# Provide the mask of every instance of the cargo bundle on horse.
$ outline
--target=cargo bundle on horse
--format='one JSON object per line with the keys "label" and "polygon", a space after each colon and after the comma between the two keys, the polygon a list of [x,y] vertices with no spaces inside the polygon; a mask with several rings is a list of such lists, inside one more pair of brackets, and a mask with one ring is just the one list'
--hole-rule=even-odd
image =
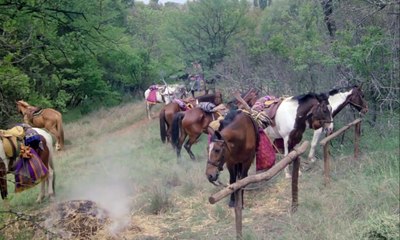
{"label": "cargo bundle on horse", "polygon": [[148,119],[152,119],[152,116],[151,109],[155,104],[159,103],[163,103],[167,104],[171,102],[173,99],[178,98],[183,98],[187,96],[187,93],[186,88],[184,85],[176,84],[173,84],[169,85],[152,85],[144,92],[144,96],[146,101],[146,110],[148,118]]}
{"label": "cargo bundle on horse", "polygon": [[47,129],[51,134],[53,134],[56,139],[56,149],[61,151],[64,147],[64,133],[62,121],[62,114],[59,112],[51,108],[44,108],[44,109],[30,105],[26,102],[22,100],[16,102],[18,111],[22,114],[24,118],[24,122],[34,127]]}
{"label": "cargo bundle on horse", "polygon": [[[329,103],[332,108],[332,117],[334,117],[347,105],[354,107],[359,113],[365,114],[368,110],[367,102],[364,98],[364,94],[361,88],[363,86],[355,86],[349,87],[345,87],[331,90],[328,94],[329,95],[328,99]],[[310,150],[308,158],[311,162],[315,162],[315,149],[317,145],[323,134],[322,128],[314,130],[313,138],[311,144]]]}
{"label": "cargo bundle on horse", "polygon": [[[8,196],[7,183],[7,174],[11,173],[15,175],[15,191],[20,192],[30,188],[41,182],[41,190],[38,197],[37,202],[42,201],[45,196],[54,196],[54,187],[55,177],[53,161],[53,152],[52,139],[51,135],[42,129],[38,128],[32,128],[26,124],[21,124],[9,130],[0,130],[0,191],[3,200]],[[45,192],[46,184],[48,188],[47,195]]]}

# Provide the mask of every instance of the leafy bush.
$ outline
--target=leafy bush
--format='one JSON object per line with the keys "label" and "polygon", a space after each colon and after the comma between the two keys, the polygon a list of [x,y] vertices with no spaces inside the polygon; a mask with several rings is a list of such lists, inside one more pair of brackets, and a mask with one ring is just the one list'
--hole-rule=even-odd
{"label": "leafy bush", "polygon": [[400,239],[400,220],[398,214],[393,214],[383,213],[374,215],[367,221],[360,224],[359,227],[360,239],[378,239],[393,240]]}

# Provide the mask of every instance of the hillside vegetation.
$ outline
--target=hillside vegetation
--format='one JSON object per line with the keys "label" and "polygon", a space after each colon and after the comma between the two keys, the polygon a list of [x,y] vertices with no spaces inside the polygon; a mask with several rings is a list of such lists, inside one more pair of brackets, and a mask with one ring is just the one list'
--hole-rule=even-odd
{"label": "hillside vegetation", "polygon": [[[219,189],[209,183],[204,175],[206,158],[206,140],[205,136],[192,148],[200,160],[193,162],[183,150],[183,163],[177,164],[175,153],[169,145],[160,143],[158,119],[146,120],[143,102],[96,111],[78,121],[65,125],[67,143],[65,152],[56,153],[56,198],[54,202],[34,203],[39,187],[17,194],[11,193],[7,204],[3,201],[1,205],[0,239],[45,239],[45,220],[57,205],[74,200],[92,200],[111,215],[111,221],[95,232],[94,239],[235,239],[234,211],[228,207],[226,199],[214,205],[208,204],[208,197]],[[290,214],[290,182],[281,174],[269,182],[260,184],[258,189],[245,192],[245,207],[243,213],[244,239],[399,239],[399,141],[398,116],[388,116],[379,127],[372,128],[365,120],[362,125],[361,158],[355,162],[352,158],[353,131],[348,131],[341,140],[335,140],[331,148],[332,162],[332,184],[328,187],[323,186],[322,161],[318,162],[300,177],[299,210],[294,214]],[[17,218],[14,214],[6,213],[9,209],[33,216],[41,216],[34,226],[30,220],[13,222]],[[228,175],[225,169],[221,177],[224,183],[228,181]],[[47,233],[52,239],[58,236]],[[53,227],[49,232],[57,232]],[[9,187],[12,191],[13,187],[10,182]],[[340,120],[336,127],[340,127]]]}

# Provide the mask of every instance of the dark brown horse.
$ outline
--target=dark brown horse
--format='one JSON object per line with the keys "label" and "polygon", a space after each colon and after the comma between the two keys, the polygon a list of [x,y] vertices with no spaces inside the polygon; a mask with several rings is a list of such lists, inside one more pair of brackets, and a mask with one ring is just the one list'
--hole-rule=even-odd
{"label": "dark brown horse", "polygon": [[[47,169],[48,173],[44,180],[41,181],[41,190],[37,199],[37,202],[41,202],[45,196],[53,197],[55,194],[54,186],[55,188],[55,174],[53,160],[53,150],[52,139],[51,135],[44,130],[39,128],[33,128],[40,136],[41,144],[36,144],[31,146],[36,152]],[[7,185],[7,173],[13,173],[15,164],[15,158],[10,158],[6,155],[3,143],[4,139],[0,138],[0,189],[2,200],[6,198],[8,194]],[[47,194],[45,191],[47,185]]]}
{"label": "dark brown horse", "polygon": [[64,147],[64,133],[62,121],[62,114],[54,109],[48,108],[41,109],[37,107],[29,105],[26,101],[21,100],[16,102],[18,111],[22,114],[24,118],[24,122],[34,127],[47,129],[48,131],[56,137],[56,149],[61,151]]}
{"label": "dark brown horse", "polygon": [[[210,102],[214,104],[214,105],[218,105],[222,103],[222,96],[221,92],[217,91],[216,93],[204,95],[193,98],[186,98],[181,100],[181,103],[175,100],[167,104],[161,109],[159,114],[160,128],[160,134],[161,140],[164,144],[166,141],[171,142],[171,135],[173,118],[175,114],[181,111],[185,111],[196,106],[200,102]],[[183,108],[179,104],[186,104]]]}
{"label": "dark brown horse", "polygon": [[[195,160],[195,156],[191,150],[191,146],[198,140],[202,133],[208,134],[208,127],[210,123],[222,115],[216,112],[212,113],[209,113],[200,108],[194,108],[190,110],[183,113],[182,112],[175,114],[174,119],[172,125],[172,143],[176,150],[178,159],[180,159],[181,155],[181,148],[187,136],[188,138],[184,146],[189,155],[192,160]],[[253,94],[253,90],[250,90],[244,94],[243,93],[243,98],[246,103],[251,106],[258,98],[256,94]],[[234,104],[230,106],[237,106]],[[234,102],[237,104],[239,102]]]}
{"label": "dark brown horse", "polygon": [[[211,141],[208,148],[209,152],[206,170],[206,178],[212,183],[218,180],[219,172],[223,170],[223,166],[225,163],[230,175],[229,181],[231,185],[233,183],[237,180],[247,177],[249,169],[254,159],[258,142],[258,126],[251,116],[239,110],[234,110],[229,112],[225,118],[221,123],[219,130],[217,130],[212,134]],[[231,194],[229,205],[231,207],[235,207],[235,195]]]}

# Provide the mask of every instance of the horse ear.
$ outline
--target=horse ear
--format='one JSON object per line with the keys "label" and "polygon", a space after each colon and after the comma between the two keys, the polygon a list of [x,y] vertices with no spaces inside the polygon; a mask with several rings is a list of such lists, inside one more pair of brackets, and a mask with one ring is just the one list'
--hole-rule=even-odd
{"label": "horse ear", "polygon": [[361,90],[364,83],[363,81],[359,86],[358,89]]}

